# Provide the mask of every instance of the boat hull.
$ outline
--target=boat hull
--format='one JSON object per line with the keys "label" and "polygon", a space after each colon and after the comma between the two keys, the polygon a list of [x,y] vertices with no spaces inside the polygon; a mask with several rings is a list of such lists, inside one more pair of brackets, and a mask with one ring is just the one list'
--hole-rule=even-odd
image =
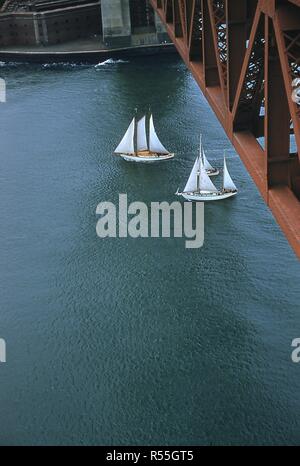
{"label": "boat hull", "polygon": [[212,177],[210,176],[215,176],[219,175],[220,171],[217,169],[213,169],[215,170],[206,170],[206,172],[208,175],[208,176]]}
{"label": "boat hull", "polygon": [[124,160],[128,162],[141,163],[151,163],[165,161],[174,158],[175,153],[168,153],[170,154],[160,155],[150,155],[152,156],[146,155],[136,155],[138,156],[133,155],[123,154],[119,154]]}
{"label": "boat hull", "polygon": [[189,201],[201,201],[199,202],[214,201],[223,200],[236,195],[238,191],[231,191],[229,192],[221,192],[214,194],[184,193],[175,193],[179,196],[181,196],[184,198]]}

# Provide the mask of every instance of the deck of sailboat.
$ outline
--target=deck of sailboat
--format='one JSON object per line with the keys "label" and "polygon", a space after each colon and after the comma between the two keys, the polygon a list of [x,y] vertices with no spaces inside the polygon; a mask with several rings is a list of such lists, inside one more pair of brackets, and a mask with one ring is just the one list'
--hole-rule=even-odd
{"label": "deck of sailboat", "polygon": [[215,193],[206,193],[200,192],[188,193],[182,192],[184,193],[176,193],[176,195],[180,195],[189,201],[212,201],[223,200],[231,197],[236,195],[238,191],[230,191],[226,192],[222,191],[223,192]]}
{"label": "deck of sailboat", "polygon": [[159,154],[154,152],[148,151],[144,150],[146,151],[140,151],[135,154],[138,157],[164,157],[170,155],[169,153],[163,154]]}

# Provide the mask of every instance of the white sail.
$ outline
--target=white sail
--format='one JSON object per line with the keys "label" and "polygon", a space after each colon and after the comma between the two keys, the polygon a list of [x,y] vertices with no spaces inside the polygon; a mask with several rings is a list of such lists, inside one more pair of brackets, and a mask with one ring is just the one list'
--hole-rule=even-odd
{"label": "white sail", "polygon": [[137,151],[146,151],[148,150],[148,146],[146,132],[146,118],[145,116],[137,122]]}
{"label": "white sail", "polygon": [[135,153],[134,148],[134,139],[135,123],[135,119],[134,117],[124,136],[117,148],[115,149],[115,153],[133,154]]}
{"label": "white sail", "polygon": [[191,172],[188,180],[186,185],[184,189],[184,192],[192,192],[197,191],[197,174],[199,166],[199,157],[197,157],[194,164],[193,168]]}
{"label": "white sail", "polygon": [[207,174],[202,161],[201,156],[200,158],[200,168],[199,166],[200,175],[199,186],[200,192],[202,191],[216,193],[218,192],[218,190],[213,183]]}
{"label": "white sail", "polygon": [[149,148],[151,152],[159,154],[168,154],[169,152],[162,144],[159,139],[156,133],[154,126],[153,120],[153,116],[151,115],[150,119],[149,140]]}
{"label": "white sail", "polygon": [[224,155],[224,159],[223,178],[223,189],[228,190],[237,190],[237,189],[228,171],[226,161],[226,159]]}
{"label": "white sail", "polygon": [[204,168],[207,170],[214,170],[214,169],[208,161],[205,154],[204,149],[202,153],[203,155],[203,160]]}

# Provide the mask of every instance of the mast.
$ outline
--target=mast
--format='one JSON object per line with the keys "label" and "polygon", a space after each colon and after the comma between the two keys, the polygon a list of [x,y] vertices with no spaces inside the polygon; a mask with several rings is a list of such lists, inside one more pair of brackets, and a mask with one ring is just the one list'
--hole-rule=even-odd
{"label": "mast", "polygon": [[203,160],[202,149],[202,133],[200,133],[200,145],[199,154],[202,160]]}
{"label": "mast", "polygon": [[134,147],[135,147],[134,151],[134,155],[137,156],[138,149],[137,144],[138,146],[137,137],[137,129],[138,125],[137,118],[137,113],[138,109],[136,106],[135,111],[135,118],[134,135]]}
{"label": "mast", "polygon": [[226,158],[226,149],[224,149],[223,154],[223,191],[225,188],[225,174]]}
{"label": "mast", "polygon": [[205,161],[204,148],[202,134],[201,132],[200,137],[200,155],[203,166],[205,167]]}
{"label": "mast", "polygon": [[[197,191],[200,192],[200,186],[201,170],[201,151],[198,157],[198,162],[197,179]],[[202,137],[200,134],[200,151],[202,146],[201,144],[201,141]]]}

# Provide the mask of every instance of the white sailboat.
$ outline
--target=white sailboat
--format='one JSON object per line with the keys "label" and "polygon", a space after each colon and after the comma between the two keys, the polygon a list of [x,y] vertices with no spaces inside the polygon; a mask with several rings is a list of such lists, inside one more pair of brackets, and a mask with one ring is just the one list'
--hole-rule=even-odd
{"label": "white sailboat", "polygon": [[205,154],[202,142],[202,134],[200,134],[200,145],[199,152],[202,159],[203,164],[207,174],[210,176],[215,176],[219,174],[219,170],[211,165],[207,159],[206,154]]}
{"label": "white sailboat", "polygon": [[224,150],[224,157],[223,176],[223,187],[222,192],[225,193],[231,193],[231,195],[233,195],[237,194],[237,188],[232,179],[229,173],[227,166],[225,152]]}
{"label": "white sailboat", "polygon": [[228,171],[226,163],[225,152],[224,155],[223,184],[222,190],[218,190],[209,177],[205,169],[202,158],[200,153],[195,162],[184,190],[180,193],[178,189],[175,195],[181,196],[190,201],[209,201],[226,199],[237,194],[237,189]]}
{"label": "white sailboat", "polygon": [[202,154],[203,160],[203,164],[207,174],[210,176],[215,176],[219,174],[219,170],[216,168],[212,167],[212,166],[207,159],[204,150],[203,150]]}
{"label": "white sailboat", "polygon": [[136,122],[136,118],[134,117],[119,145],[117,147],[114,152],[117,155],[121,156],[124,160],[132,162],[139,162],[148,163],[166,160],[168,160],[174,157],[174,153],[170,153],[163,145],[159,139],[155,130],[153,121],[153,117],[151,114],[149,121],[149,143],[147,139],[146,124],[146,116],[143,116],[140,120]]}

